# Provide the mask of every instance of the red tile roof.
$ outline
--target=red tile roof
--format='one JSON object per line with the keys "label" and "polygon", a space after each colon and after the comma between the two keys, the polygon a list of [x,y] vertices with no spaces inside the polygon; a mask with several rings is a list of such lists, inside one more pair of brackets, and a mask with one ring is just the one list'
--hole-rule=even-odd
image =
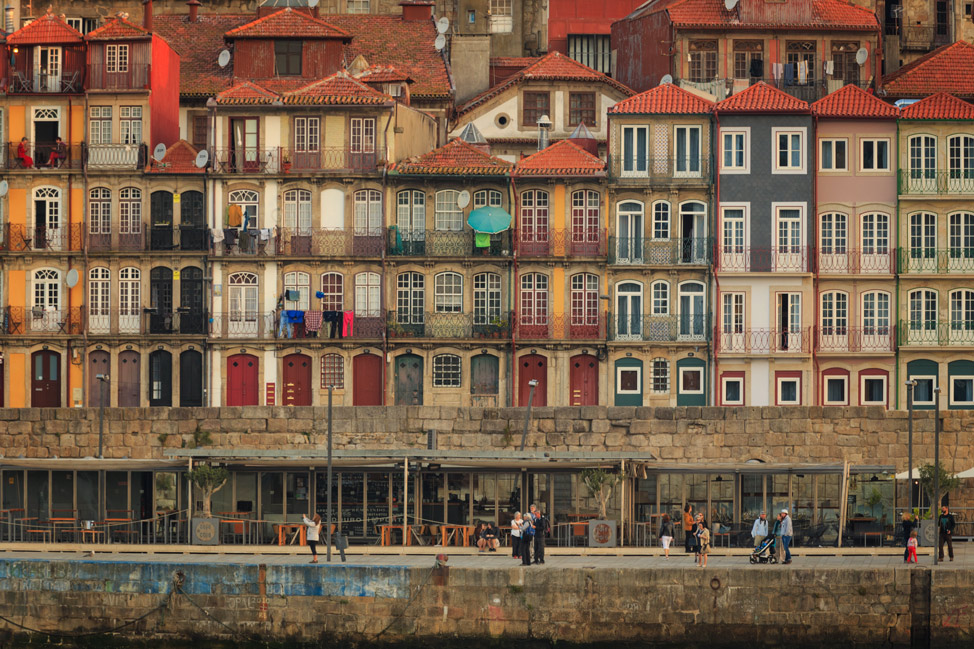
{"label": "red tile roof", "polygon": [[713,111],[714,103],[709,101],[673,84],[667,83],[658,86],[617,103],[608,110],[609,114],[621,115],[626,114],[707,114]]}
{"label": "red tile roof", "polygon": [[34,45],[75,44],[83,42],[83,35],[54,14],[49,13],[38,18],[7,36],[7,43],[13,45]]}
{"label": "red tile roof", "polygon": [[475,97],[457,109],[459,114],[467,112],[519,84],[532,80],[561,81],[598,82],[609,86],[625,96],[633,96],[633,91],[623,84],[566,56],[557,50],[546,55],[531,65],[519,71],[500,84]]}
{"label": "red tile roof", "polygon": [[236,28],[229,30],[225,35],[226,39],[283,37],[288,38],[351,39],[348,33],[324,21],[301,12],[294,11],[289,7]]}
{"label": "red tile roof", "polygon": [[901,110],[901,118],[907,120],[911,119],[920,120],[974,120],[974,105],[947,93],[941,92],[909,105]]}
{"label": "red tile roof", "polygon": [[569,139],[565,139],[557,142],[540,151],[521,160],[515,164],[512,175],[521,176],[598,176],[605,175],[606,165],[604,161],[581,148]]}
{"label": "red tile roof", "polygon": [[907,97],[911,98],[924,97],[937,92],[947,92],[960,97],[974,97],[974,46],[961,40],[951,44],[945,45],[914,61],[885,77],[882,88],[890,97]]}
{"label": "red tile roof", "polygon": [[251,21],[254,15],[200,13],[196,23],[190,23],[185,13],[174,15],[155,15],[154,20],[154,31],[165,39],[180,56],[180,93],[185,96],[212,96],[230,87],[232,63],[225,68],[220,68],[217,61],[219,52],[226,47],[224,35],[227,31]]}
{"label": "red tile roof", "polygon": [[117,17],[85,35],[85,39],[89,41],[134,40],[147,40],[151,39],[151,34],[143,28],[121,17]]}
{"label": "red tile roof", "polygon": [[511,163],[491,156],[474,146],[456,137],[445,145],[428,153],[401,161],[393,165],[391,169],[393,173],[404,175],[476,175],[499,176],[505,175],[513,168]]}
{"label": "red tile roof", "polygon": [[809,109],[808,103],[792,96],[764,82],[758,82],[744,90],[729,97],[716,104],[715,111],[722,113],[738,112],[743,113],[807,113]]}
{"label": "red tile roof", "polygon": [[247,81],[243,81],[216,95],[216,102],[221,105],[267,105],[280,98],[277,94]]}
{"label": "red tile roof", "polygon": [[412,82],[413,80],[407,73],[391,65],[372,65],[355,75],[355,78],[369,84],[374,83]]}
{"label": "red tile roof", "polygon": [[489,59],[489,66],[510,67],[525,68],[539,61],[541,57],[493,57]]}
{"label": "red tile roof", "polygon": [[166,154],[161,161],[152,160],[150,172],[159,173],[203,173],[204,169],[198,168],[195,163],[198,152],[194,147],[184,140],[179,140],[168,148]]}
{"label": "red tile roof", "polygon": [[896,107],[861,89],[855,85],[849,84],[815,102],[811,106],[812,113],[820,117],[831,118],[862,119],[894,119],[898,117],[899,111]]}
{"label": "red tile roof", "polygon": [[393,98],[372,88],[358,80],[351,78],[347,73],[340,71],[330,76],[312,83],[290,92],[284,93],[283,102],[288,105],[382,105],[393,102]]}
{"label": "red tile roof", "polygon": [[867,31],[880,29],[874,13],[843,0],[811,0],[811,21],[803,21],[783,3],[780,11],[767,11],[764,19],[745,22],[740,19],[740,10],[727,11],[724,0],[658,0],[652,4],[636,10],[631,16],[651,14],[666,10],[672,23],[680,28],[717,29],[790,29],[808,31]]}

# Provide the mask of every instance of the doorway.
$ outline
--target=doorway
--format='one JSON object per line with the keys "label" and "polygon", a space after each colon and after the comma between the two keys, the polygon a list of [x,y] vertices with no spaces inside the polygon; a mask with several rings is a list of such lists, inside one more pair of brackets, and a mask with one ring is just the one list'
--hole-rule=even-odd
{"label": "doorway", "polygon": [[227,376],[227,389],[226,406],[252,406],[259,405],[259,394],[258,361],[257,357],[247,354],[239,354],[228,357]]}
{"label": "doorway", "polygon": [[118,359],[118,407],[141,407],[141,365],[139,351],[127,350],[120,353]]}
{"label": "doorway", "polygon": [[205,203],[203,193],[198,191],[186,191],[181,194],[180,207],[181,216],[180,231],[180,249],[186,251],[205,251],[207,248],[205,220]]}
{"label": "doorway", "polygon": [[423,360],[420,356],[413,354],[404,354],[396,358],[395,405],[423,405]]}
{"label": "doorway", "polygon": [[519,388],[518,406],[528,406],[530,394],[529,381],[534,380],[538,381],[533,400],[533,406],[547,406],[546,396],[547,388],[547,358],[538,354],[531,354],[520,357],[518,377]]}
{"label": "doorway", "polygon": [[185,350],[180,355],[180,365],[179,369],[180,375],[180,407],[201,407],[203,403],[203,377],[202,354],[194,350]]}
{"label": "doorway", "polygon": [[[33,112],[33,139],[32,143],[35,166],[46,165],[56,145],[56,139],[60,134],[60,112],[58,108],[35,108]],[[57,83],[61,83],[59,77]],[[35,80],[35,84],[40,83]]]}
{"label": "doorway", "polygon": [[102,407],[110,407],[110,383],[97,379],[99,375],[110,378],[110,355],[107,351],[100,350],[89,353],[88,381],[89,407],[95,408]]}
{"label": "doorway", "polygon": [[34,237],[33,250],[61,250],[63,246],[64,233],[61,210],[61,193],[59,189],[51,187],[42,187],[36,189],[34,193]]}
{"label": "doorway", "polygon": [[35,352],[32,356],[32,393],[31,403],[32,407],[46,407],[59,408],[61,404],[61,358],[58,352],[46,350]]}
{"label": "doorway", "polygon": [[232,118],[230,122],[231,135],[230,139],[231,145],[229,165],[229,171],[251,173],[259,171],[260,165],[258,147],[259,137],[258,122],[257,118]]}
{"label": "doorway", "polygon": [[353,358],[353,406],[369,406],[382,405],[382,392],[383,388],[382,371],[382,360],[380,356],[375,354],[361,354]]}
{"label": "doorway", "polygon": [[156,350],[149,355],[149,377],[150,383],[149,406],[164,406],[168,407],[172,405],[172,356],[170,352],[163,350]]}
{"label": "doorway", "polygon": [[488,354],[481,354],[471,357],[471,380],[470,389],[472,395],[498,395],[499,391],[499,357]]}
{"label": "doorway", "polygon": [[301,354],[290,354],[283,359],[283,406],[312,406],[312,361],[309,356]]}
{"label": "doorway", "polygon": [[195,334],[200,335],[205,333],[206,318],[204,316],[203,271],[195,267],[190,267],[180,270],[180,313],[179,332],[183,334]]}
{"label": "doorway", "polygon": [[151,193],[150,202],[150,215],[151,219],[150,236],[150,250],[170,250],[175,249],[173,233],[173,193],[166,191],[156,191]]}
{"label": "doorway", "polygon": [[582,354],[572,357],[570,361],[570,406],[581,406],[598,405],[598,361],[595,356]]}
{"label": "doorway", "polygon": [[172,276],[172,270],[165,267],[155,267],[150,272],[150,305],[151,311],[149,319],[149,334],[155,334],[168,333],[172,332],[173,293]]}

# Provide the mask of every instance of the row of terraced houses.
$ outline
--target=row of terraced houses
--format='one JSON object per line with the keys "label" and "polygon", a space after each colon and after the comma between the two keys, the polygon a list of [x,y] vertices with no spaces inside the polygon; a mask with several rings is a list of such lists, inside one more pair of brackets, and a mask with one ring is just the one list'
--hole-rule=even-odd
{"label": "row of terraced houses", "polygon": [[[0,265],[2,405],[15,407],[323,404],[332,385],[336,404],[526,405],[535,380],[534,405],[870,405],[905,408],[905,380],[916,379],[915,407],[933,407],[933,386],[944,386],[949,408],[974,408],[974,49],[963,42],[945,45],[886,77],[845,55],[862,50],[875,57],[878,25],[871,13],[836,0],[809,0],[815,7],[837,5],[863,24],[805,25],[803,40],[736,40],[729,30],[710,49],[691,39],[667,82],[640,92],[559,53],[515,61],[492,88],[455,107],[450,65],[438,49],[429,2],[404,2],[401,15],[319,15],[317,9],[273,1],[251,15],[151,15],[142,26],[117,16],[84,36],[54,14],[43,15],[3,39],[0,129],[4,138]],[[713,90],[708,71],[741,63],[742,77]]]}

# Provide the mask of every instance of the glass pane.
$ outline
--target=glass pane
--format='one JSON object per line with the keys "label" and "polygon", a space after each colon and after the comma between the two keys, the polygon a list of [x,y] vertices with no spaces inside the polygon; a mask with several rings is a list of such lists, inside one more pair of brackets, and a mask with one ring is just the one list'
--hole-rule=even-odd
{"label": "glass pane", "polygon": [[24,505],[24,475],[23,471],[17,470],[5,471],[2,473],[3,487],[3,493],[2,508],[6,510],[15,509],[23,509]]}
{"label": "glass pane", "polygon": [[106,472],[106,518],[131,518],[128,505],[128,476],[127,472]]}
{"label": "glass pane", "polygon": [[311,513],[310,496],[310,475],[306,472],[287,472],[287,521],[300,520],[301,515],[307,515]]}
{"label": "glass pane", "polygon": [[[162,512],[171,512],[177,510],[177,474],[173,472],[156,472],[155,477],[156,501],[156,510]],[[229,482],[220,491],[224,491],[229,489]]]}
{"label": "glass pane", "polygon": [[766,511],[763,494],[763,476],[759,475],[741,475],[741,521],[743,525],[748,526],[752,525],[754,520],[757,519],[762,511]]}
{"label": "glass pane", "polygon": [[51,516],[57,518],[74,518],[75,514],[73,502],[74,492],[74,479],[73,472],[69,471],[52,471],[52,509]]}
{"label": "glass pane", "polygon": [[34,518],[40,521],[45,521],[49,519],[49,475],[48,471],[28,471],[27,476],[28,487],[27,496],[27,509],[26,516],[30,518]]}
{"label": "glass pane", "polygon": [[260,518],[268,522],[265,526],[263,533],[268,536],[273,533],[272,523],[284,521],[283,505],[284,501],[283,476],[281,472],[265,472],[260,474],[260,501],[261,511]]}
{"label": "glass pane", "polygon": [[360,538],[365,537],[364,524],[364,504],[365,500],[364,483],[364,475],[360,473],[342,473],[340,486],[341,510],[341,529],[346,536]]}
{"label": "glass pane", "polygon": [[100,520],[98,510],[98,473],[95,471],[82,471],[77,473],[77,481],[76,485],[78,510],[77,514],[78,520]]}

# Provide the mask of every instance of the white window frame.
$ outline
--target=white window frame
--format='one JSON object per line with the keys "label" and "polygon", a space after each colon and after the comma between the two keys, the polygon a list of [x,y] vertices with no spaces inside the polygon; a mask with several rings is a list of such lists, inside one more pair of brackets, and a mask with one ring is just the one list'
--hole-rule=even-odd
{"label": "white window frame", "polygon": [[[677,393],[687,395],[702,395],[705,391],[705,386],[704,367],[681,367],[679,370],[679,383],[677,387]],[[700,374],[700,388],[697,390],[683,390],[684,381],[683,380],[684,374],[689,372],[696,372]]]}
{"label": "white window frame", "polygon": [[[720,216],[720,229],[716,234],[722,267],[730,267],[731,272],[740,272],[749,270],[750,246],[750,202],[742,202],[740,203],[723,203],[719,204]],[[742,225],[742,236],[739,251],[736,243],[732,240],[729,247],[725,239],[725,228],[728,221],[740,221]],[[736,217],[728,218],[728,212],[739,210],[741,214],[740,218]]]}
{"label": "white window frame", "polygon": [[[656,395],[666,395],[671,393],[671,374],[670,367],[671,363],[668,359],[659,357],[650,359],[651,383],[650,393]],[[663,362],[665,369],[665,378],[666,386],[664,390],[656,390],[656,362]]]}
{"label": "white window frame", "polygon": [[[435,388],[461,388],[463,381],[463,358],[458,354],[445,352],[435,355],[432,360],[432,386]],[[452,367],[446,367],[446,363],[452,363],[456,362],[456,368],[455,373]]]}
{"label": "white window frame", "polygon": [[[643,382],[642,377],[642,367],[638,366],[616,366],[616,394],[623,395],[642,395]],[[622,382],[621,376],[624,371],[628,372],[629,371],[635,372],[637,376],[637,390],[625,390],[621,388]]]}
{"label": "white window frame", "polygon": [[[743,406],[745,402],[745,377],[736,376],[730,377],[721,376],[721,398],[720,402],[722,406]],[[740,399],[736,400],[728,400],[726,397],[727,393],[726,390],[728,383],[740,383]]]}
{"label": "white window frame", "polygon": [[[772,243],[775,254],[774,264],[775,270],[782,270],[788,272],[808,272],[809,266],[809,254],[807,238],[807,203],[797,203],[771,202],[773,222]],[[786,210],[797,210],[799,214],[799,249],[797,253],[791,252],[783,252],[783,245],[779,238],[779,226],[781,219],[781,213]],[[798,269],[793,266],[794,259],[787,259],[799,254]],[[780,261],[782,268],[778,268]],[[785,243],[790,246],[790,241]]]}
{"label": "white window frame", "polygon": [[[703,158],[703,131],[701,126],[682,124],[673,126],[673,155],[672,172],[674,178],[698,178],[702,176]],[[694,158],[694,152],[690,150],[691,136],[692,131],[697,131],[697,149],[695,153],[697,170],[691,168]],[[683,142],[686,148],[685,156],[680,157],[677,152],[678,143],[681,138],[685,138]],[[682,165],[684,169],[678,169]]]}
{"label": "white window frame", "polygon": [[[750,147],[751,131],[750,127],[741,127],[739,128],[721,128],[720,133],[720,154],[719,158],[720,164],[720,173],[729,175],[750,174]],[[729,166],[725,165],[724,135],[743,135],[743,166],[733,165]],[[732,151],[736,154],[736,148]]]}
{"label": "white window frame", "polygon": [[[862,173],[889,173],[891,170],[891,142],[890,138],[860,138],[859,143],[859,150],[858,171]],[[878,144],[884,142],[886,146],[886,160],[887,166],[884,168],[865,168],[864,163],[865,158],[864,151],[867,142],[873,144],[874,148],[873,157],[876,162],[878,159]]]}
{"label": "white window frame", "polygon": [[[651,164],[651,151],[650,128],[648,124],[638,125],[621,125],[620,130],[620,140],[619,147],[622,154],[620,158],[620,176],[625,177],[649,177]],[[639,160],[637,152],[639,147],[637,145],[640,137],[644,138],[645,146],[645,155],[643,160]],[[627,152],[625,144],[626,133],[630,129],[633,133],[633,145],[632,150]],[[638,169],[640,162],[646,167],[642,170]],[[632,168],[627,171],[626,164],[631,164]]]}
{"label": "white window frame", "polygon": [[[849,145],[848,138],[819,138],[819,171],[828,173],[845,172],[849,172]],[[845,158],[843,167],[835,167],[836,149],[836,145],[841,144],[844,148]],[[825,158],[824,151],[826,143],[832,144],[832,152],[833,166],[830,168],[825,167]]]}
{"label": "white window frame", "polygon": [[[888,375],[872,374],[860,374],[859,393],[859,402],[861,406],[877,405],[886,406],[888,395]],[[867,401],[865,397],[866,394],[865,385],[866,380],[881,380],[883,383],[883,401]]]}
{"label": "white window frame", "polygon": [[[807,127],[772,127],[773,154],[772,167],[772,174],[794,175],[807,173],[807,157],[806,153],[807,141]],[[790,166],[783,167],[779,165],[780,156],[779,141],[779,135],[783,134],[792,135],[800,135],[800,157],[800,165],[796,167]]]}
{"label": "white window frame", "polygon": [[129,69],[129,65],[130,53],[128,44],[108,44],[106,47],[105,57],[106,63],[106,72],[112,74],[123,73],[127,73]]}
{"label": "white window frame", "polygon": [[954,393],[954,381],[961,380],[974,382],[974,375],[957,375],[949,377],[949,406],[974,406],[974,400],[970,401],[955,401],[953,397]]}
{"label": "white window frame", "polygon": [[[849,403],[849,375],[844,374],[840,375],[831,375],[825,374],[823,384],[823,405],[830,406],[847,406]],[[843,385],[844,400],[840,401],[830,401],[828,398],[829,392],[828,388],[829,382],[834,380],[842,381]]]}
{"label": "white window frame", "polygon": [[913,388],[913,397],[912,402],[914,406],[935,406],[935,398],[934,394],[938,384],[938,377],[934,375],[910,375],[907,379],[911,381],[930,380],[932,383],[931,396],[931,400],[927,401],[918,401],[916,397],[916,387]]}
{"label": "white window frame", "polygon": [[[800,377],[776,377],[776,405],[778,406],[801,405],[802,397],[802,382]],[[782,398],[782,385],[787,382],[792,382],[796,383],[796,399],[792,401],[787,401]]]}

